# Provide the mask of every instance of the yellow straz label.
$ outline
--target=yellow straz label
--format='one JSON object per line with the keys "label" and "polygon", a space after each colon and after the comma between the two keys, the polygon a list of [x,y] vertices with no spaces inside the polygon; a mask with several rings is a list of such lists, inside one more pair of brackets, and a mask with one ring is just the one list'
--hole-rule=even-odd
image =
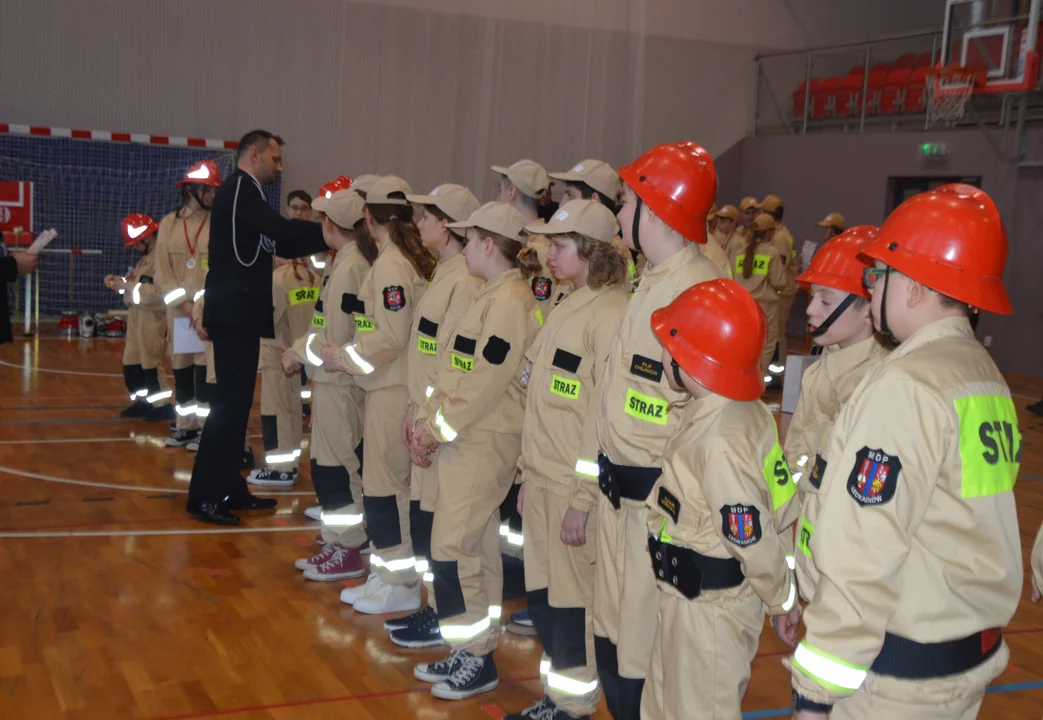
{"label": "yellow straz label", "polygon": [[356,332],[370,332],[375,330],[375,325],[371,319],[361,315],[356,315],[355,320]]}
{"label": "yellow straz label", "polygon": [[422,336],[418,336],[418,349],[420,353],[427,355],[435,355],[437,352],[437,340]]}
{"label": "yellow straz label", "polygon": [[668,420],[668,404],[665,400],[644,395],[628,387],[626,399],[625,413],[641,420],[665,426]]}
{"label": "yellow straz label", "polygon": [[798,537],[798,546],[803,553],[808,557],[812,557],[812,553],[810,547],[810,540],[814,531],[814,526],[808,521],[806,517],[801,516],[800,523],[800,529]]}
{"label": "yellow straz label", "polygon": [[201,260],[201,267],[204,271],[208,270],[208,258],[204,256]]}
{"label": "yellow straz label", "polygon": [[553,375],[550,388],[551,392],[564,398],[574,400],[579,398],[581,385],[580,381],[563,378],[557,375]]}
{"label": "yellow straz label", "polygon": [[294,306],[306,302],[314,303],[318,300],[319,294],[319,287],[303,287],[288,291],[289,305]]}
{"label": "yellow straz label", "polygon": [[470,372],[473,366],[474,361],[472,357],[461,356],[456,353],[452,353],[451,357],[452,367],[463,372]]}
{"label": "yellow straz label", "polygon": [[325,317],[317,314],[313,315],[312,322],[312,326],[318,328],[325,328],[326,322]]}
{"label": "yellow straz label", "polygon": [[[754,275],[767,275],[770,260],[770,256],[766,255],[755,255],[752,273]],[[745,260],[745,255],[738,255],[735,261],[735,270],[736,274],[742,274]]]}

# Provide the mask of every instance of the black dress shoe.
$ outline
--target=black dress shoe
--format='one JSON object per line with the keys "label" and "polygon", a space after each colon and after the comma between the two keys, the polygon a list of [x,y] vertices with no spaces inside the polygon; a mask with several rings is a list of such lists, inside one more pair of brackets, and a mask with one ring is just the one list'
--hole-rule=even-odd
{"label": "black dress shoe", "polygon": [[1027,406],[1027,410],[1031,413],[1038,416],[1043,416],[1043,400],[1040,401],[1031,405]]}
{"label": "black dress shoe", "polygon": [[186,511],[192,516],[200,521],[212,524],[226,526],[234,526],[239,524],[240,520],[237,516],[228,511],[229,505],[222,503],[209,502],[189,499],[186,503]]}
{"label": "black dress shoe", "polygon": [[134,418],[145,417],[151,409],[151,405],[143,400],[139,400],[124,409],[120,412],[120,418]]}
{"label": "black dress shoe", "polygon": [[149,411],[145,416],[145,421],[152,422],[170,421],[175,419],[175,411],[173,405],[162,405],[164,406],[151,407]]}
{"label": "black dress shoe", "polygon": [[224,504],[227,508],[235,510],[265,510],[274,509],[277,505],[277,500],[274,498],[263,498],[247,493],[248,494],[225,498]]}

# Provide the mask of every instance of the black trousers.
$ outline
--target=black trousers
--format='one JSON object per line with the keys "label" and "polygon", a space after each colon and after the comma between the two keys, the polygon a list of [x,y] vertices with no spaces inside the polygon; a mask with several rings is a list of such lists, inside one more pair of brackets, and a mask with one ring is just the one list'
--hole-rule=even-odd
{"label": "black trousers", "polygon": [[260,336],[256,331],[237,327],[217,326],[207,329],[213,344],[216,384],[211,386],[210,411],[203,430],[198,453],[195,460],[189,491],[189,499],[204,502],[219,502],[229,497],[243,497],[249,492],[245,481],[240,472],[249,416],[252,407],[257,375]]}

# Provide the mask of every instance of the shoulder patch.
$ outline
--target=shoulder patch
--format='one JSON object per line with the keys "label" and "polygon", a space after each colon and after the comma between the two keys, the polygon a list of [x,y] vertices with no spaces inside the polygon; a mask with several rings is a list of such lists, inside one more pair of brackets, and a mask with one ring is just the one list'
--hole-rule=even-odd
{"label": "shoulder patch", "polygon": [[383,289],[383,299],[384,307],[390,311],[398,311],[404,308],[406,304],[405,292],[403,286],[388,286]]}
{"label": "shoulder patch", "polygon": [[425,317],[421,316],[418,326],[418,332],[429,337],[436,337],[438,332],[439,324],[432,321]]}
{"label": "shoulder patch", "polygon": [[315,313],[322,313],[324,307],[321,297],[318,301],[317,299],[314,309]]}
{"label": "shoulder patch", "polygon": [[847,482],[848,494],[861,506],[875,506],[887,503],[893,498],[897,485],[902,466],[899,457],[881,450],[864,447],[856,453],[855,461]]}
{"label": "shoulder patch", "polygon": [[341,300],[341,309],[344,314],[352,314],[357,312],[361,314],[365,313],[364,303],[358,299],[357,295],[350,293],[343,293]]}
{"label": "shoulder patch", "polygon": [[746,547],[756,543],[762,538],[762,530],[760,520],[760,511],[753,505],[725,505],[719,510],[722,517],[722,535],[729,541],[741,547]]}
{"label": "shoulder patch", "polygon": [[476,346],[477,344],[475,339],[466,337],[458,334],[455,338],[453,350],[462,353],[470,355],[474,355],[476,351]]}
{"label": "shoulder patch", "polygon": [[681,508],[679,500],[668,490],[660,485],[658,494],[657,503],[658,507],[664,511],[672,519],[675,524],[678,523],[679,513]]}
{"label": "shoulder patch", "polygon": [[817,454],[809,477],[809,482],[816,490],[820,489],[822,480],[827,466],[826,460],[819,454]]}
{"label": "shoulder patch", "polygon": [[564,370],[573,373],[577,372],[581,363],[582,357],[558,348],[555,351],[552,362],[553,366]]}
{"label": "shoulder patch", "polygon": [[551,287],[552,283],[550,279],[545,277],[534,277],[531,282],[531,288],[533,293],[537,300],[542,301],[549,300],[551,293]]}
{"label": "shoulder patch", "polygon": [[630,369],[631,374],[658,382],[662,381],[663,369],[663,364],[659,361],[648,358],[638,354],[633,354]]}
{"label": "shoulder patch", "polygon": [[490,363],[494,365],[501,365],[505,360],[511,348],[510,343],[494,335],[490,337],[482,353],[483,358]]}

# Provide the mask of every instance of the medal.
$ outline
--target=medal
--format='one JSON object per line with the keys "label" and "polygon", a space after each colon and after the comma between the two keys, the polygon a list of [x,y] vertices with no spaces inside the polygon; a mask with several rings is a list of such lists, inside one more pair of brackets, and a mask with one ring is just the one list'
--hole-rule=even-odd
{"label": "medal", "polygon": [[191,270],[195,267],[195,261],[193,258],[189,258],[186,263],[186,267]]}
{"label": "medal", "polygon": [[189,239],[186,220],[182,217],[183,229],[185,240],[190,257],[186,263],[186,267],[191,271],[196,265],[194,258],[195,251],[198,245],[198,239],[209,219],[209,215],[207,215],[202,222],[196,232],[194,242]]}

